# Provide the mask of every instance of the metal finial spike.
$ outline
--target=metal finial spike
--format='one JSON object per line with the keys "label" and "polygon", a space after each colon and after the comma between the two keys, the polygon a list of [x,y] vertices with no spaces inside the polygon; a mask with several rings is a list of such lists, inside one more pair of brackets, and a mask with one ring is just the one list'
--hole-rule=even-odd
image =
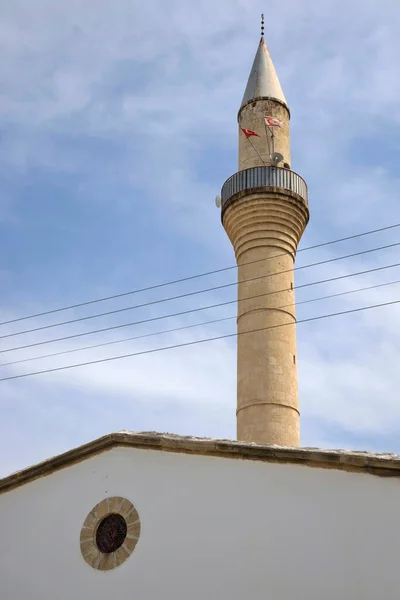
{"label": "metal finial spike", "polygon": [[264,14],[261,14],[261,35],[263,38],[264,34]]}

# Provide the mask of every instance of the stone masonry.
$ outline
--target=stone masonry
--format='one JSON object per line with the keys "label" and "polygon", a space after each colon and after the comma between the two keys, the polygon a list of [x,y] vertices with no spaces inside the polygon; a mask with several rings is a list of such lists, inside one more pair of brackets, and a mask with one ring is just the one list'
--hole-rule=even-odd
{"label": "stone masonry", "polygon": [[[300,421],[297,372],[294,277],[293,270],[296,250],[309,218],[308,206],[304,199],[290,190],[274,187],[258,187],[242,190],[231,198],[222,212],[222,223],[234,249],[238,267],[238,296],[237,417],[237,439],[241,441],[292,446],[300,446]],[[271,164],[264,122],[264,115],[276,116],[282,123],[282,128],[275,128],[275,151],[282,153],[284,166],[290,169],[290,113],[284,101],[275,98],[255,97],[243,105],[239,111],[239,170]],[[241,131],[240,126],[261,134],[250,139],[265,162],[261,160]]]}

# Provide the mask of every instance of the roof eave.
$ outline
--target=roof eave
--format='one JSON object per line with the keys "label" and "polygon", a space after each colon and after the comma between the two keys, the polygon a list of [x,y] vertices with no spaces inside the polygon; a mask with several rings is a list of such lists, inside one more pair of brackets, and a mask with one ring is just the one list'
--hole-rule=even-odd
{"label": "roof eave", "polygon": [[81,446],[0,479],[0,493],[4,493],[44,476],[73,465],[102,452],[121,446],[153,450],[229,458],[279,463],[287,463],[319,468],[327,468],[354,472],[358,472],[387,477],[400,477],[400,456],[393,454],[377,454],[340,450],[322,450],[313,448],[283,447],[272,445],[262,445],[222,439],[188,437],[152,432],[136,432],[122,431],[104,436]]}

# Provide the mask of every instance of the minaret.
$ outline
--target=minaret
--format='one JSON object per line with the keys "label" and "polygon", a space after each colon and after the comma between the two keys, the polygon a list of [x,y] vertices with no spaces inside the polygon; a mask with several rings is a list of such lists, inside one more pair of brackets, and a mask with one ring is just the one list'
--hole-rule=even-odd
{"label": "minaret", "polygon": [[[305,181],[290,168],[290,112],[264,39],[264,30],[262,22],[262,34],[238,115],[239,153],[239,171],[226,181],[221,192],[221,220],[235,252],[238,269],[238,309],[237,326],[238,334],[237,381],[237,438],[242,441],[290,446],[300,446],[300,419],[298,396],[294,278],[294,264],[297,247],[309,219],[307,188]],[[265,120],[266,116],[272,117],[278,121]],[[249,135],[252,131],[260,136]]]}

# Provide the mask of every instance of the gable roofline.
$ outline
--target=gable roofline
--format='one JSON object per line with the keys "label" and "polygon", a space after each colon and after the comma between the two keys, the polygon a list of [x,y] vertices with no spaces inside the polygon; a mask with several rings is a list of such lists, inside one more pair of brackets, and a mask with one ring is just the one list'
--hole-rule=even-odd
{"label": "gable roofline", "polygon": [[395,454],[376,454],[366,452],[295,447],[284,447],[273,445],[265,445],[222,439],[189,437],[165,433],[120,431],[99,438],[95,440],[0,479],[0,494],[21,486],[41,477],[83,461],[99,453],[118,447],[124,447],[190,454],[261,461],[270,463],[293,464],[317,468],[324,468],[363,473],[386,477],[400,477],[400,456]]}

